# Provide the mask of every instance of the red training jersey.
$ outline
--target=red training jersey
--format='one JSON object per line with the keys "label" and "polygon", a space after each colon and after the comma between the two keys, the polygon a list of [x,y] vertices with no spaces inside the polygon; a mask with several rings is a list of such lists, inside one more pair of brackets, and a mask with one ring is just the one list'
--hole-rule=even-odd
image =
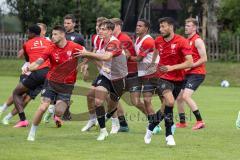
{"label": "red training jersey", "polygon": [[[136,55],[133,43],[130,37],[125,33],[123,33],[121,32],[116,38],[121,42],[121,46],[120,47],[124,50],[128,50],[130,52],[131,56],[136,56]],[[137,62],[133,61],[129,59],[128,58],[127,65],[128,69],[128,73],[137,73],[138,69],[137,68]]]}
{"label": "red training jersey", "polygon": [[91,39],[92,44],[93,48],[93,49],[98,50],[98,49],[100,45],[101,40],[99,36],[96,34],[94,34]]}
{"label": "red training jersey", "polygon": [[[192,54],[193,60],[194,63],[200,59],[201,58],[197,49],[195,46],[195,42],[197,38],[198,39],[201,37],[197,34],[193,35],[192,37],[188,38],[188,41],[191,47],[193,55]],[[192,68],[191,69],[186,71],[186,74],[201,74],[205,75],[206,73],[206,69],[205,64],[206,63],[202,64],[199,66]]]}
{"label": "red training jersey", "polygon": [[78,60],[77,58],[73,58],[73,54],[77,52],[79,51],[77,50],[83,50],[83,47],[80,45],[71,41],[67,41],[67,43],[63,48],[59,48],[58,46],[54,44],[50,46],[50,47],[46,49],[45,54],[41,57],[45,60],[49,58],[51,65],[51,67],[47,75],[47,79],[51,81],[52,81],[65,84],[73,84],[76,82],[77,74],[77,70]]}
{"label": "red training jersey", "polygon": [[[179,35],[175,34],[172,40],[168,41],[168,42],[164,40],[165,39],[161,36],[160,36],[155,39],[155,46],[159,53],[160,59],[158,66],[158,67],[167,65],[171,65],[170,66],[182,63],[185,61],[185,56],[188,55],[192,55],[191,47],[190,46],[187,40],[183,37]],[[175,70],[170,72],[164,73],[158,70],[157,75],[157,77],[168,80],[177,81],[182,81],[184,78],[184,70]]]}
{"label": "red training jersey", "polygon": [[[48,48],[52,43],[50,41],[43,37],[35,37],[31,39],[24,43],[23,48],[24,52],[29,58],[29,62],[31,63],[35,61],[43,55],[47,47]],[[49,60],[46,60],[43,64],[38,67],[38,70],[46,67],[50,67],[50,63]]]}

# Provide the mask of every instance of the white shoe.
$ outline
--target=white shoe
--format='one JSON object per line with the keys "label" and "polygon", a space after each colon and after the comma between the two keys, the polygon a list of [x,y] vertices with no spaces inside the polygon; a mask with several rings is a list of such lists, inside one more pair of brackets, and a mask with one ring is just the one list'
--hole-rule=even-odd
{"label": "white shoe", "polygon": [[120,128],[120,125],[112,125],[112,127],[110,133],[111,134],[117,134]]}
{"label": "white shoe", "polygon": [[27,140],[30,141],[35,141],[35,136],[36,135],[32,134],[29,133]]}
{"label": "white shoe", "polygon": [[2,124],[5,125],[9,125],[9,120],[5,118],[2,120]]}
{"label": "white shoe", "polygon": [[91,120],[89,120],[85,126],[80,130],[83,132],[88,131],[94,126],[97,124],[97,120],[95,119]]}
{"label": "white shoe", "polygon": [[150,144],[152,135],[152,131],[151,131],[148,129],[146,129],[146,133],[144,137],[144,141],[146,144]]}
{"label": "white shoe", "polygon": [[240,129],[240,112],[239,110],[238,116],[236,121],[236,125],[237,129]]}
{"label": "white shoe", "polygon": [[98,141],[102,141],[108,136],[108,132],[107,132],[106,128],[104,128],[100,130],[100,133],[97,139]]}
{"label": "white shoe", "polygon": [[175,146],[176,144],[174,140],[174,137],[171,135],[170,135],[166,137],[166,144],[169,146]]}

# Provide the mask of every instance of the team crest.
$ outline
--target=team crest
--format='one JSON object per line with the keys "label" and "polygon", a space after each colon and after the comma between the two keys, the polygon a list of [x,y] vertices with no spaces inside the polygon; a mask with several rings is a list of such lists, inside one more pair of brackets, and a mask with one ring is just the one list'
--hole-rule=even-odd
{"label": "team crest", "polygon": [[171,44],[171,48],[173,51],[176,47],[176,44]]}
{"label": "team crest", "polygon": [[190,41],[190,45],[191,47],[193,42],[191,41]]}
{"label": "team crest", "polygon": [[73,36],[71,36],[71,40],[74,41],[75,39],[75,37]]}
{"label": "team crest", "polygon": [[72,55],[72,51],[67,51],[67,55],[70,57]]}

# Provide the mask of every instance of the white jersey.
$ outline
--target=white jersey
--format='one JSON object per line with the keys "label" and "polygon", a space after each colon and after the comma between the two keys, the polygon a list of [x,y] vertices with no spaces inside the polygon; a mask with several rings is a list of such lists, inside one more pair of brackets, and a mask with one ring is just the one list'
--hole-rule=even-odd
{"label": "white jersey", "polygon": [[[137,63],[138,69],[138,75],[139,77],[146,76],[152,74],[156,72],[157,67],[156,67],[158,63],[160,59],[158,55],[154,63],[157,64],[155,65],[151,65],[152,61],[152,59],[154,52],[152,51],[147,53],[146,57],[144,57],[142,61]],[[135,50],[137,55],[139,55],[140,51],[140,49],[143,43],[146,39],[150,37],[151,38],[153,38],[149,35],[145,35],[141,40],[142,41],[138,42],[139,38],[139,36],[136,40],[135,45]]]}
{"label": "white jersey", "polygon": [[[114,80],[126,77],[128,73],[127,64],[126,56],[122,50],[122,54],[115,57],[112,57],[112,59],[108,61],[103,61],[103,66],[109,70],[110,71],[109,73],[105,72],[102,69],[99,73],[103,75],[110,80]],[[104,46],[103,48],[100,46],[97,52],[99,53],[103,53],[103,55],[106,51]],[[110,39],[109,43],[114,40],[120,41],[118,39],[113,36]],[[106,44],[106,45],[107,46],[109,44]],[[103,43],[99,44],[102,45],[102,44]]]}

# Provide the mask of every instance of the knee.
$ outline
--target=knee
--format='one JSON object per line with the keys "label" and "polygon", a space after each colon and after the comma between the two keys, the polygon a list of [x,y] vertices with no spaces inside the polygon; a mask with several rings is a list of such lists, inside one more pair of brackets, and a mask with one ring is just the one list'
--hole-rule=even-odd
{"label": "knee", "polygon": [[100,99],[95,99],[95,106],[102,106],[104,101]]}
{"label": "knee", "polygon": [[181,98],[182,100],[186,101],[191,97],[187,94],[183,94]]}
{"label": "knee", "polygon": [[49,105],[49,103],[42,102],[41,105],[38,110],[42,113],[46,112],[47,109]]}
{"label": "knee", "polygon": [[64,111],[56,107],[55,111],[55,115],[59,117],[61,117],[64,113]]}

